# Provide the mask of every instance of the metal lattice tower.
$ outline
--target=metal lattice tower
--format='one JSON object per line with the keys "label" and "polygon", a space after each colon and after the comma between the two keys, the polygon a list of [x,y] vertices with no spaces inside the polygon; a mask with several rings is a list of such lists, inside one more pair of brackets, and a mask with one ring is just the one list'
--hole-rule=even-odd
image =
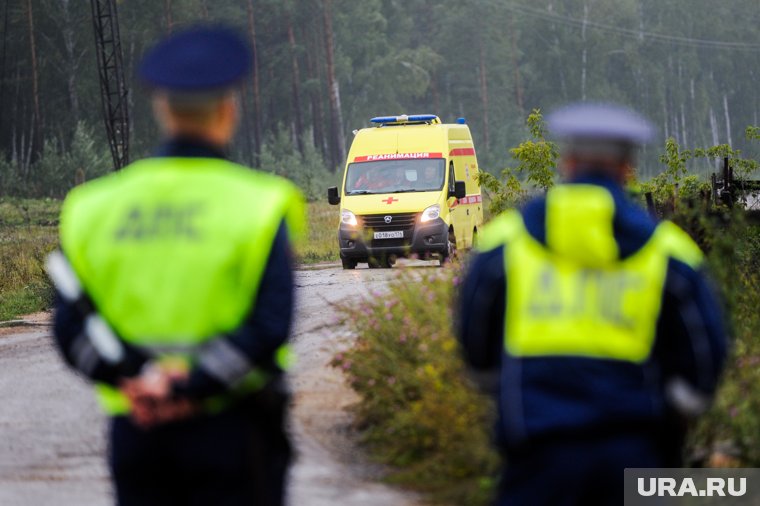
{"label": "metal lattice tower", "polygon": [[116,0],[91,0],[92,14],[100,82],[102,109],[108,139],[114,163],[114,170],[118,170],[128,163],[129,133],[128,107],[127,98],[128,91],[125,83],[123,61],[116,4]]}

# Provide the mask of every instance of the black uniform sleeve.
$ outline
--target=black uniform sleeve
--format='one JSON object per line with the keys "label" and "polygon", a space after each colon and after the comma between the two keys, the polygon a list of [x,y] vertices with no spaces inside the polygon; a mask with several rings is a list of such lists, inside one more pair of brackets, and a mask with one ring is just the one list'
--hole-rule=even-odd
{"label": "black uniform sleeve", "polygon": [[474,257],[465,277],[459,302],[458,335],[462,347],[464,358],[473,373],[473,377],[482,389],[493,392],[498,388],[498,376],[502,354],[506,297],[506,281],[503,256],[504,248],[500,247],[493,250],[479,254]]}
{"label": "black uniform sleeve", "polygon": [[704,410],[716,389],[727,353],[727,338],[720,304],[705,275],[678,261],[672,259],[669,264],[653,356],[660,364],[666,395],[673,408],[685,415],[695,415]]}
{"label": "black uniform sleeve", "polygon": [[174,386],[175,395],[198,399],[221,393],[233,387],[256,366],[277,373],[274,357],[275,352],[287,339],[291,327],[294,304],[294,278],[291,253],[286,225],[282,222],[274,241],[267,265],[263,274],[255,305],[244,323],[237,329],[208,343],[200,352],[197,365],[186,382]]}
{"label": "black uniform sleeve", "polygon": [[94,381],[116,385],[121,378],[135,376],[147,360],[146,356],[140,351],[124,342],[125,358],[121,364],[111,364],[102,359],[91,342],[85,330],[85,316],[76,305],[65,301],[57,292],[54,304],[54,320],[53,328],[55,341],[60,352],[67,363],[82,374]]}

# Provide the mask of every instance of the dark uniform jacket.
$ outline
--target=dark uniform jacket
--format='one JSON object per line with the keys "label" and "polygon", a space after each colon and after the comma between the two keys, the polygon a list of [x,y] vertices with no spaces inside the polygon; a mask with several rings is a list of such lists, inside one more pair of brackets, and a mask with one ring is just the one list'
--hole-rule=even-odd
{"label": "dark uniform jacket", "polygon": [[[726,353],[726,342],[719,305],[703,274],[674,259],[669,261],[654,345],[650,356],[643,364],[621,361],[570,356],[511,357],[506,353],[504,343],[506,283],[503,246],[476,255],[468,269],[461,294],[459,334],[467,363],[480,377],[490,377],[499,412],[497,438],[502,448],[515,448],[535,440],[579,433],[596,434],[626,431],[641,433],[671,426],[673,410],[665,396],[665,383],[669,378],[680,377],[697,392],[709,398],[714,392]],[[615,205],[613,228],[621,260],[638,251],[652,236],[657,224],[648,214],[628,199],[623,189],[611,181],[596,177],[575,181],[602,186],[612,194]],[[528,203],[521,211],[528,234],[546,246],[546,199],[542,197]]]}

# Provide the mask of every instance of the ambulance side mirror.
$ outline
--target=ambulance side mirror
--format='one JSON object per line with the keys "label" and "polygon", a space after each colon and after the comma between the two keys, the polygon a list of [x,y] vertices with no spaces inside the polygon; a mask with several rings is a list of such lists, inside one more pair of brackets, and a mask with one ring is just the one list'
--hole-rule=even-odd
{"label": "ambulance side mirror", "polygon": [[333,205],[337,205],[339,204],[341,199],[338,190],[339,189],[335,186],[327,188],[327,192],[328,200],[329,204]]}
{"label": "ambulance side mirror", "polygon": [[455,181],[455,187],[453,192],[449,192],[449,197],[454,197],[458,199],[463,199],[466,195],[466,186],[465,181]]}

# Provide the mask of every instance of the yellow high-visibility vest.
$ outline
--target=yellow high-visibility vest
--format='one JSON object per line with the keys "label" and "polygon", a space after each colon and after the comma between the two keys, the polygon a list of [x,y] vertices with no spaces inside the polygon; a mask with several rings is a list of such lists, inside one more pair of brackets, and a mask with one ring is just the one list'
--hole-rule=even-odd
{"label": "yellow high-visibility vest", "polygon": [[[601,186],[573,184],[555,187],[547,193],[546,245],[541,244],[529,234],[519,213],[511,210],[498,217],[483,232],[482,251],[505,245],[504,263],[507,281],[504,346],[509,355],[520,357],[555,356],[576,356],[642,363],[649,356],[654,342],[669,258],[674,258],[696,268],[703,262],[702,252],[687,234],[671,222],[660,223],[649,240],[639,251],[620,261],[612,227],[615,209],[612,195]],[[583,227],[587,227],[592,233],[578,234]]]}
{"label": "yellow high-visibility vest", "polygon": [[[252,309],[278,228],[284,219],[292,237],[298,237],[304,229],[305,210],[302,195],[293,184],[277,176],[248,169],[222,159],[204,158],[153,158],[136,162],[119,172],[75,188],[66,199],[61,212],[60,235],[62,248],[99,312],[122,339],[159,357],[181,358],[191,363],[194,351],[207,341],[237,328]],[[125,398],[108,385],[97,385],[99,396],[105,410],[112,414],[126,413],[129,408]],[[254,371],[242,382],[249,391],[266,381],[261,371]]]}

